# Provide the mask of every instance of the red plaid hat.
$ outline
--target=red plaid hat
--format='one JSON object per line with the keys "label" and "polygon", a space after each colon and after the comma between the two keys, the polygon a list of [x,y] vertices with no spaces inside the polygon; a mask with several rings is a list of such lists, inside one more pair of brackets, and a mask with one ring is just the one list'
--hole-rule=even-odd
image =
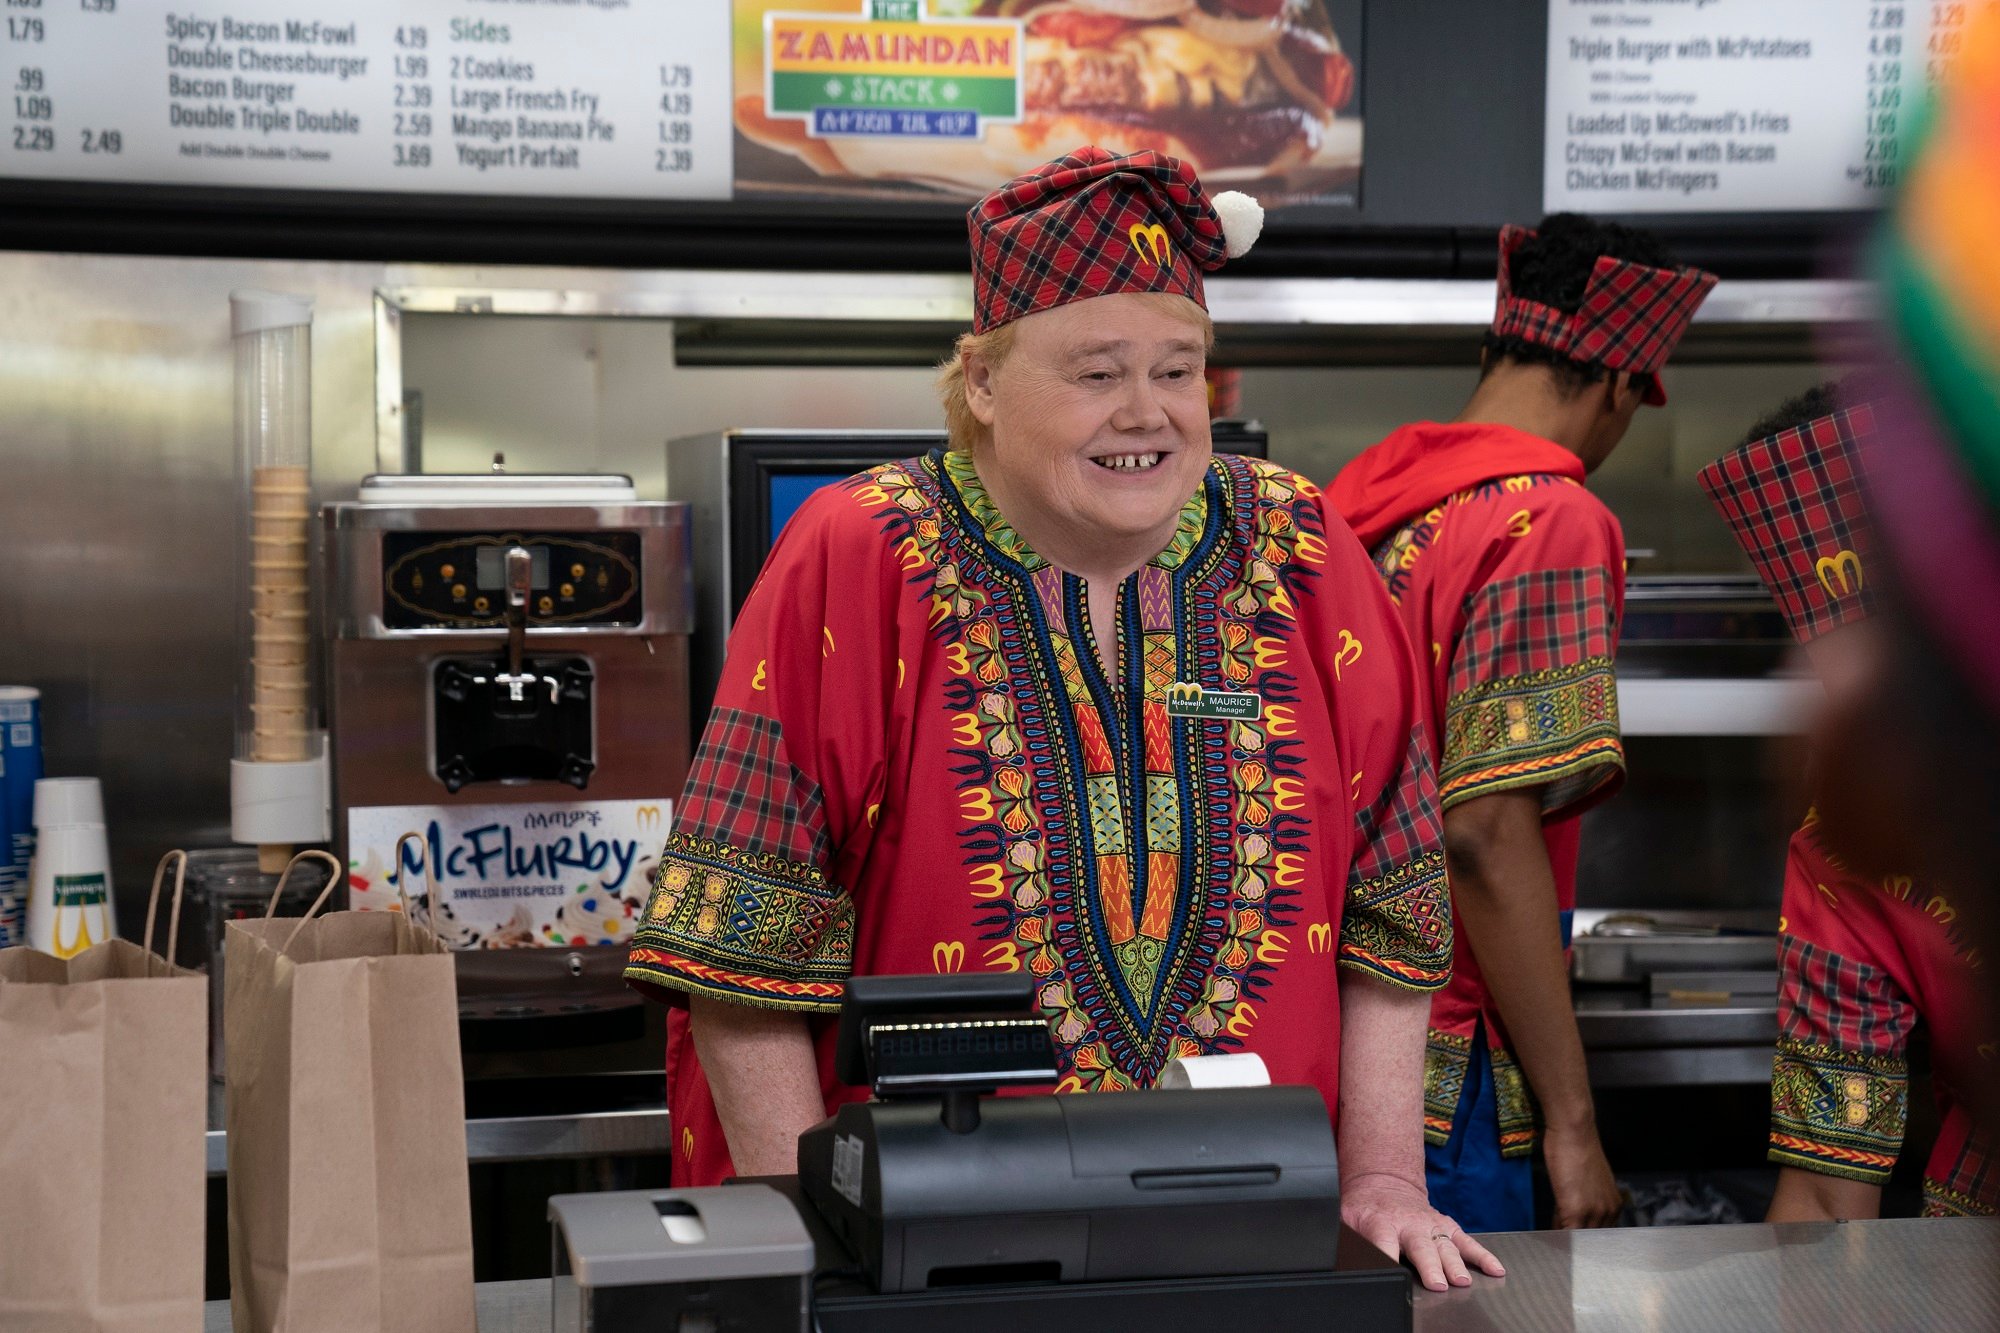
{"label": "red plaid hat", "polygon": [[975,297],[974,330],[980,333],[1036,312],[1084,299],[1123,292],[1174,292],[1205,306],[1201,272],[1218,269],[1229,255],[1222,222],[1191,167],[1178,159],[1151,150],[1120,156],[1086,145],[1014,180],[985,198],[968,215]]}
{"label": "red plaid hat", "polygon": [[1612,370],[1652,376],[1644,401],[1657,407],[1667,400],[1657,376],[1685,332],[1695,313],[1718,280],[1716,275],[1694,268],[1662,269],[1602,256],[1597,259],[1578,309],[1571,312],[1511,294],[1511,268],[1515,251],[1538,233],[1510,224],[1501,230],[1497,305],[1491,331],[1497,336],[1517,338],[1584,364],[1600,364]]}
{"label": "red plaid hat", "polygon": [[1870,533],[1860,483],[1862,442],[1875,431],[1874,407],[1862,404],[1741,446],[1704,468],[1697,479],[1757,568],[1802,643],[1869,614],[1873,595],[1867,590],[1865,561],[1870,557]]}

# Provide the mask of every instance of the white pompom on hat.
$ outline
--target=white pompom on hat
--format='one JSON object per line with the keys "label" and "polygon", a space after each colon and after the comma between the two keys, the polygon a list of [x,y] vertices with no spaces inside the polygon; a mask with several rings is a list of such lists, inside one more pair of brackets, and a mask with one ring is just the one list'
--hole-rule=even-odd
{"label": "white pompom on hat", "polygon": [[1210,201],[1222,225],[1228,256],[1235,259],[1247,253],[1260,237],[1265,222],[1265,210],[1255,198],[1238,191],[1225,191],[1211,196]]}

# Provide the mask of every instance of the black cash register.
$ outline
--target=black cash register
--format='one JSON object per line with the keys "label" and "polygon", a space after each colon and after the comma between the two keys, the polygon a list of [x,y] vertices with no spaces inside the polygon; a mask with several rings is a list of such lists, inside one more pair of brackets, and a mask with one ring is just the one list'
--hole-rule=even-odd
{"label": "black cash register", "polygon": [[[842,1082],[872,1088],[876,1100],[846,1105],[800,1138],[798,1175],[703,1190],[656,1191],[661,1227],[643,1224],[651,1209],[627,1209],[649,1235],[618,1248],[620,1284],[643,1281],[649,1267],[629,1260],[657,1250],[680,1295],[619,1303],[667,1317],[646,1327],[674,1329],[700,1259],[663,1219],[710,1207],[722,1218],[749,1188],[772,1191],[795,1206],[783,1216],[788,1270],[796,1273],[799,1234],[811,1240],[812,1277],[798,1279],[813,1326],[825,1333],[1015,1332],[1033,1320],[1058,1319],[1105,1333],[1190,1329],[1338,1327],[1363,1333],[1411,1328],[1411,1281],[1406,1271],[1340,1223],[1337,1163],[1330,1116],[1316,1088],[1268,1087],[1072,1095],[993,1095],[1001,1091],[1055,1083],[1055,1049],[1025,974],[852,979],[841,1017],[835,1067]],[[565,1301],[580,1315],[598,1288],[587,1270],[615,1271],[574,1244],[584,1212],[617,1195],[554,1198],[559,1330]],[[721,1284],[748,1279],[739,1243],[695,1313],[733,1298]],[[797,1301],[783,1299],[770,1321],[692,1324],[715,1329],[798,1328]],[[611,1330],[627,1325],[601,1321],[573,1325]]]}

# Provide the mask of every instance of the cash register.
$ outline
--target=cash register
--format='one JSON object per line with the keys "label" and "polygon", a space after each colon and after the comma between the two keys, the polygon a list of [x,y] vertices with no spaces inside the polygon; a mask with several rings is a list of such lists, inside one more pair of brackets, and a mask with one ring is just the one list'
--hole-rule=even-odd
{"label": "cash register", "polygon": [[1411,1328],[1411,1281],[1406,1271],[1342,1225],[1332,1122],[1319,1091],[1306,1087],[1215,1088],[1076,1095],[1020,1092],[1057,1081],[1055,1050],[1026,975],[855,978],[849,981],[837,1038],[836,1073],[844,1083],[872,1088],[874,1100],[846,1105],[800,1137],[798,1175],[696,1189],[554,1197],[555,1330],[822,1330],[826,1333],[1019,1330],[1030,1320],[1059,1319],[1108,1333],[1211,1327],[1337,1327],[1362,1333]]}

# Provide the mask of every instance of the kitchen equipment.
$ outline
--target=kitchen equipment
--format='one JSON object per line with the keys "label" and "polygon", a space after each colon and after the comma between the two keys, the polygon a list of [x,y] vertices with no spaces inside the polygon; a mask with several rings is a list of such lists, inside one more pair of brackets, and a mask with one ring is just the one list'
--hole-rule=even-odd
{"label": "kitchen equipment", "polygon": [[547,1205],[553,1233],[551,1327],[555,1333],[656,1329],[798,1333],[809,1331],[814,1246],[794,1204],[765,1184],[747,1184],[701,1189],[557,1195]]}
{"label": "kitchen equipment", "polygon": [[368,477],[354,500],[325,506],[330,727],[336,839],[350,868],[350,906],[387,908],[402,888],[455,951],[468,1045],[563,1045],[635,1034],[642,1022],[637,999],[620,982],[624,956],[688,766],[687,660],[692,600],[687,506],[640,502],[627,477],[494,475]]}
{"label": "kitchen equipment", "polygon": [[[1052,1082],[1055,1052],[1029,976],[1019,973],[850,979],[836,1038],[836,1072],[844,1083],[872,1088],[876,1101],[846,1104],[799,1138],[799,1174],[708,1189],[556,1198],[555,1327],[623,1331],[793,1327],[792,1292],[811,1291],[810,1327],[828,1333],[1009,1333],[1025,1327],[1079,1327],[1134,1333],[1166,1328],[1246,1327],[1408,1330],[1412,1324],[1409,1274],[1342,1225],[1331,1119],[1316,1089],[1284,1087],[994,1097],[992,1091]],[[780,1284],[797,1273],[797,1223],[811,1236],[810,1283]],[[738,1314],[755,1295],[768,1302],[768,1326]]]}
{"label": "kitchen equipment", "polygon": [[836,1074],[843,1083],[873,1088],[874,1101],[845,1105],[799,1139],[799,1184],[806,1198],[858,1259],[871,1287],[884,1294],[1028,1279],[1072,1283],[1331,1269],[1340,1235],[1339,1185],[1330,1115],[1315,1089],[1296,1087],[1133,1092],[1122,1096],[988,1096],[999,1088],[1052,1085],[1058,1078],[1054,1048],[1028,974],[850,978],[836,1046]]}
{"label": "kitchen equipment", "polygon": [[311,681],[312,632],[309,617],[311,446],[311,297],[245,289],[231,294],[239,504],[236,621],[239,636],[236,746],[231,768],[232,838],[260,848],[260,865],[269,872],[281,871],[295,845],[327,840],[327,772]]}
{"label": "kitchen equipment", "polygon": [[1727,972],[1761,971],[1776,974],[1776,914],[1753,909],[1661,910],[1646,912],[1578,909],[1572,943],[1572,977],[1581,982],[1645,985],[1654,973]]}

